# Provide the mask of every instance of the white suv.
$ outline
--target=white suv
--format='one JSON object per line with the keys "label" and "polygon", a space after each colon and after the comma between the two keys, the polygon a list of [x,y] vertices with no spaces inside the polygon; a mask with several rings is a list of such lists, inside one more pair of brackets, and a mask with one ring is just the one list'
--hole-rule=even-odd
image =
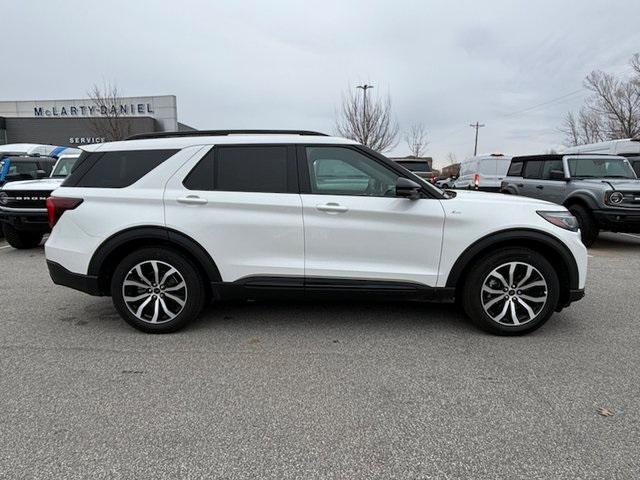
{"label": "white suv", "polygon": [[136,329],[155,333],[175,331],[196,317],[209,300],[305,295],[445,301],[458,300],[474,323],[494,333],[510,335],[530,332],[543,324],[552,314],[584,296],[587,256],[574,219],[563,207],[535,199],[471,192],[443,192],[383,156],[353,141],[305,131],[213,131],[139,135],[125,141],[86,146],[68,179],[46,200],[51,224],[55,226],[45,246],[48,266],[53,282],[96,295],[110,295],[119,314]]}

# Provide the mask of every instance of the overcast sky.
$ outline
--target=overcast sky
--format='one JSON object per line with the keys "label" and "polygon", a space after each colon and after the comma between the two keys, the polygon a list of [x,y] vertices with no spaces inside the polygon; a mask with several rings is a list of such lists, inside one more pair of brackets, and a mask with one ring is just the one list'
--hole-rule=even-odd
{"label": "overcast sky", "polygon": [[[586,94],[581,88],[584,76],[595,68],[625,75],[629,57],[640,50],[640,11],[637,0],[525,1],[410,1],[406,0],[240,1],[120,1],[60,0],[56,1],[0,0],[1,52],[0,100],[82,98],[94,82],[115,81],[125,96],[176,94],[179,121],[198,128],[298,128],[334,132],[334,120],[342,92],[363,81],[375,85],[374,93],[391,95],[395,117],[403,130],[415,122],[424,122],[430,137],[428,152],[441,165],[450,151],[460,160],[473,152],[473,121],[487,124],[480,131],[479,150],[512,153],[535,153],[559,146],[564,138],[557,130],[563,113],[580,105]],[[390,154],[403,155],[409,152],[403,139]]]}

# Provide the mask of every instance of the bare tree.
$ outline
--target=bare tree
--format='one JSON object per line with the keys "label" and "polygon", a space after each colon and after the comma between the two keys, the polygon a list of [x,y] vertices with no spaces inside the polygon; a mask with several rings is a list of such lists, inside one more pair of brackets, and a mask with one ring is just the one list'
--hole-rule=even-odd
{"label": "bare tree", "polygon": [[457,163],[457,158],[454,152],[449,152],[446,157],[447,161],[447,165],[452,165],[456,163]]}
{"label": "bare tree", "polygon": [[411,126],[405,136],[405,140],[412,156],[417,158],[422,157],[429,143],[427,139],[427,131],[422,123],[416,123]]}
{"label": "bare tree", "polygon": [[122,109],[122,99],[116,84],[105,83],[102,88],[95,83],[87,95],[94,105],[100,115],[99,117],[89,117],[90,128],[96,136],[103,138],[107,141],[113,141],[122,140],[131,135],[132,127],[131,119],[123,116]]}
{"label": "bare tree", "polygon": [[615,139],[635,137],[640,135],[640,54],[635,54],[630,61],[633,73],[630,79],[621,79],[603,71],[593,71],[584,79],[584,87],[592,93],[578,113],[569,112],[565,117],[561,129],[565,134],[565,143],[569,145],[576,145]]}
{"label": "bare tree", "polygon": [[343,95],[341,108],[336,119],[336,129],[339,135],[356,141],[376,151],[384,152],[397,145],[398,126],[392,116],[391,109],[391,100],[389,94],[385,98],[377,97],[372,99],[365,89],[362,95],[349,91]]}

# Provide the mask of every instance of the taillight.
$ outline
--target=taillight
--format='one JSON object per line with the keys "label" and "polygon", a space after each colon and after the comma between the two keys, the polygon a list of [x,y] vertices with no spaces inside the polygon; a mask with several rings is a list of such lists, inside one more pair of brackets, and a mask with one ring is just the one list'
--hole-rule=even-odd
{"label": "taillight", "polygon": [[474,176],[473,182],[476,188],[477,186],[478,188],[480,181],[480,174],[476,173]]}
{"label": "taillight", "polygon": [[82,203],[83,199],[59,197],[47,197],[46,204],[49,224],[52,229],[65,211],[74,209]]}

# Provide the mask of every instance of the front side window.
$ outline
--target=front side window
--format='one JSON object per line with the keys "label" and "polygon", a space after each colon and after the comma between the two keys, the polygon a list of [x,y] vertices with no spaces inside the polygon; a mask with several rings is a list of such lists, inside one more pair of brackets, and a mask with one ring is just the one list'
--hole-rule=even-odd
{"label": "front side window", "polygon": [[395,186],[399,175],[383,165],[351,148],[326,146],[305,147],[310,181],[311,194],[322,194],[385,197],[395,197]]}
{"label": "front side window", "polygon": [[568,164],[571,177],[580,178],[622,178],[635,179],[636,175],[628,160],[621,158],[569,158]]}
{"label": "front side window", "polygon": [[563,171],[563,165],[562,160],[548,160],[550,161],[545,161],[542,170],[542,174],[541,178],[547,180],[552,180],[551,175],[551,171]]}

